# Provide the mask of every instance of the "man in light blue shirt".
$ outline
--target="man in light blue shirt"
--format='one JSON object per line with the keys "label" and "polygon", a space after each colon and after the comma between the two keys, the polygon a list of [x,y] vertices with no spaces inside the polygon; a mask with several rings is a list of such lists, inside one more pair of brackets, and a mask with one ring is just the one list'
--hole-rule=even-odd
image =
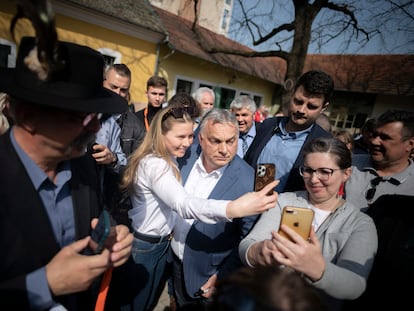
{"label": "man in light blue shirt", "polygon": [[334,84],[332,78],[324,72],[312,70],[303,74],[297,81],[295,85],[294,92],[288,106],[288,117],[275,117],[266,119],[258,130],[254,139],[244,158],[253,167],[260,163],[274,163],[276,166],[276,179],[280,179],[280,183],[275,189],[276,192],[304,190],[303,180],[299,173],[299,168],[303,162],[303,157],[301,151],[305,143],[317,137],[329,137],[332,135],[324,130],[318,125],[314,123],[318,117],[327,107],[334,90]]}

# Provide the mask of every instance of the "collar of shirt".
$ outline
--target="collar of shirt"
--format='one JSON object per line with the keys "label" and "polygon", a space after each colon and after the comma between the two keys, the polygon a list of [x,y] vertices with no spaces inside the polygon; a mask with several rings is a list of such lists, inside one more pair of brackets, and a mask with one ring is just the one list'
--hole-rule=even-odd
{"label": "collar of shirt", "polygon": [[[44,171],[26,154],[17,142],[14,137],[13,128],[10,132],[10,136],[12,144],[24,166],[36,190],[38,190],[44,181],[48,179],[48,177]],[[58,168],[58,173],[63,175],[64,182],[71,179],[70,161],[65,161],[60,164]]]}
{"label": "collar of shirt", "polygon": [[202,159],[203,153],[201,153],[194,165],[194,167],[197,171],[202,177],[206,177],[210,175],[214,176],[218,179],[222,176],[224,172],[228,165],[228,164],[224,166],[212,171],[213,172],[208,173],[205,168],[203,164]]}
{"label": "collar of shirt", "polygon": [[306,129],[301,131],[292,132],[288,132],[286,129],[286,125],[288,120],[288,118],[283,118],[285,119],[280,120],[279,125],[278,124],[279,131],[275,132],[281,137],[282,140],[294,139],[298,138],[302,136],[307,136],[310,132],[313,127],[313,125],[312,125]]}
{"label": "collar of shirt", "polygon": [[[396,185],[403,183],[412,175],[414,175],[414,164],[413,160],[409,159],[409,165],[406,169],[399,173],[393,175],[387,176],[383,176],[381,177],[381,181],[388,181],[393,184]],[[378,173],[374,167],[365,167],[361,170],[366,171],[368,171],[373,175],[376,177],[380,177]]]}
{"label": "collar of shirt", "polygon": [[245,139],[250,138],[254,138],[256,134],[256,127],[254,123],[253,123],[252,127],[249,129],[247,133],[239,133],[239,138]]}

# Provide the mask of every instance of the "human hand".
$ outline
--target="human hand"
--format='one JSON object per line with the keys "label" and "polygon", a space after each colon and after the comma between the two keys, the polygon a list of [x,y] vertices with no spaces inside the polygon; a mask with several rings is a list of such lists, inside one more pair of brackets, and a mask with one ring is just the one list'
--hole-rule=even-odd
{"label": "human hand", "polygon": [[98,164],[111,164],[118,160],[117,159],[117,158],[113,152],[106,146],[102,144],[96,144],[92,146],[93,152],[94,153],[91,153],[92,156]]}
{"label": "human hand", "polygon": [[[110,260],[114,267],[118,267],[127,261],[132,249],[133,235],[129,231],[128,227],[124,225],[117,225],[112,227],[111,226],[111,231],[105,243],[105,247],[110,251]],[[95,218],[91,222],[92,229],[93,227],[94,229],[99,219]]]}
{"label": "human hand", "polygon": [[276,260],[282,264],[290,267],[304,274],[314,281],[319,280],[322,276],[326,266],[325,260],[322,254],[322,248],[313,228],[311,228],[309,240],[305,240],[297,233],[292,229],[285,225],[282,225],[282,229],[292,240],[287,239],[275,231],[272,232],[272,240],[276,246],[276,251],[273,252],[273,255]]}
{"label": "human hand", "polygon": [[268,191],[269,192],[279,184],[279,180],[274,180],[263,188],[261,191],[255,192],[249,192],[235,200],[231,201],[227,206],[226,212],[228,218],[236,218],[254,215],[262,213],[270,209],[275,207],[278,195],[274,190],[272,195],[268,195]]}
{"label": "human hand", "polygon": [[217,280],[217,274],[213,274],[207,281],[205,284],[200,287],[200,293],[202,297],[207,298],[211,297],[214,292],[215,288],[215,284]]}
{"label": "human hand", "polygon": [[88,289],[93,281],[110,266],[110,252],[105,249],[100,255],[87,256],[80,254],[88,245],[90,237],[85,238],[77,241],[61,249],[46,266],[46,276],[51,292],[57,296],[79,292]]}
{"label": "human hand", "polygon": [[254,266],[262,266],[277,265],[279,264],[273,256],[273,252],[277,250],[277,249],[272,240],[262,240],[264,241],[257,242],[251,245],[249,249],[247,254],[249,263]]}
{"label": "human hand", "polygon": [[115,242],[110,249],[111,253],[110,255],[110,259],[114,267],[117,267],[125,263],[130,255],[132,250],[133,234],[129,232],[128,226],[122,225],[118,225],[115,227],[116,233],[116,238]]}

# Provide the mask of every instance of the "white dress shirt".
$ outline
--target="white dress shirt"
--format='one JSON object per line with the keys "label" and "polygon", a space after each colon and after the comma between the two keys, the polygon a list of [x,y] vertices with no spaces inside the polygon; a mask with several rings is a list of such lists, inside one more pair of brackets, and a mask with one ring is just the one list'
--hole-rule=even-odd
{"label": "white dress shirt", "polygon": [[[200,156],[195,163],[192,168],[184,186],[187,192],[201,198],[207,199],[222,176],[225,169],[226,169],[227,165],[210,173],[207,173],[204,167]],[[193,219],[184,219],[181,217],[177,217],[173,241],[171,241],[171,246],[174,253],[182,260],[185,246],[186,237],[194,221]]]}
{"label": "white dress shirt", "polygon": [[194,194],[186,191],[180,182],[175,178],[173,170],[170,166],[164,159],[152,155],[148,155],[140,161],[134,187],[135,192],[131,197],[133,207],[128,213],[132,221],[132,225],[135,230],[141,233],[158,236],[164,236],[170,234],[174,229],[177,216],[174,212],[184,218],[195,219],[211,224],[221,221],[230,221],[226,216],[226,208],[229,200],[210,200],[194,197]]}

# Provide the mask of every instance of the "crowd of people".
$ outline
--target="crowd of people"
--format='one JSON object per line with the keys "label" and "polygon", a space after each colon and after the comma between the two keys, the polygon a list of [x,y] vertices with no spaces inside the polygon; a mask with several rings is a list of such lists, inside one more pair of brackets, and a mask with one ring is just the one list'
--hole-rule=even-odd
{"label": "crowd of people", "polygon": [[[20,43],[15,68],[0,68],[0,211],[0,238],[6,254],[0,261],[0,310],[111,310],[150,311],[154,309],[163,290],[167,284],[173,310],[358,310],[391,305],[398,309],[411,305],[409,283],[414,280],[414,228],[411,219],[414,196],[414,113],[400,110],[388,110],[376,118],[368,119],[357,138],[345,130],[332,133],[326,113],[334,92],[334,81],[327,73],[312,69],[297,78],[285,116],[263,117],[264,108],[247,95],[236,96],[227,109],[217,108],[214,90],[202,86],[192,94],[178,93],[167,100],[168,81],[157,74],[148,78],[146,88],[147,106],[137,112],[130,103],[131,71],[126,64],[113,64],[105,68],[101,54],[89,47],[56,40],[48,43],[56,48],[51,55],[38,37],[23,37]],[[280,223],[285,206],[311,209],[314,216],[308,238],[304,238],[293,229]],[[100,225],[97,218],[106,209],[115,220],[101,252],[95,253],[91,235]],[[254,192],[256,168],[260,163],[273,163],[276,168],[275,179],[260,191]]]}

